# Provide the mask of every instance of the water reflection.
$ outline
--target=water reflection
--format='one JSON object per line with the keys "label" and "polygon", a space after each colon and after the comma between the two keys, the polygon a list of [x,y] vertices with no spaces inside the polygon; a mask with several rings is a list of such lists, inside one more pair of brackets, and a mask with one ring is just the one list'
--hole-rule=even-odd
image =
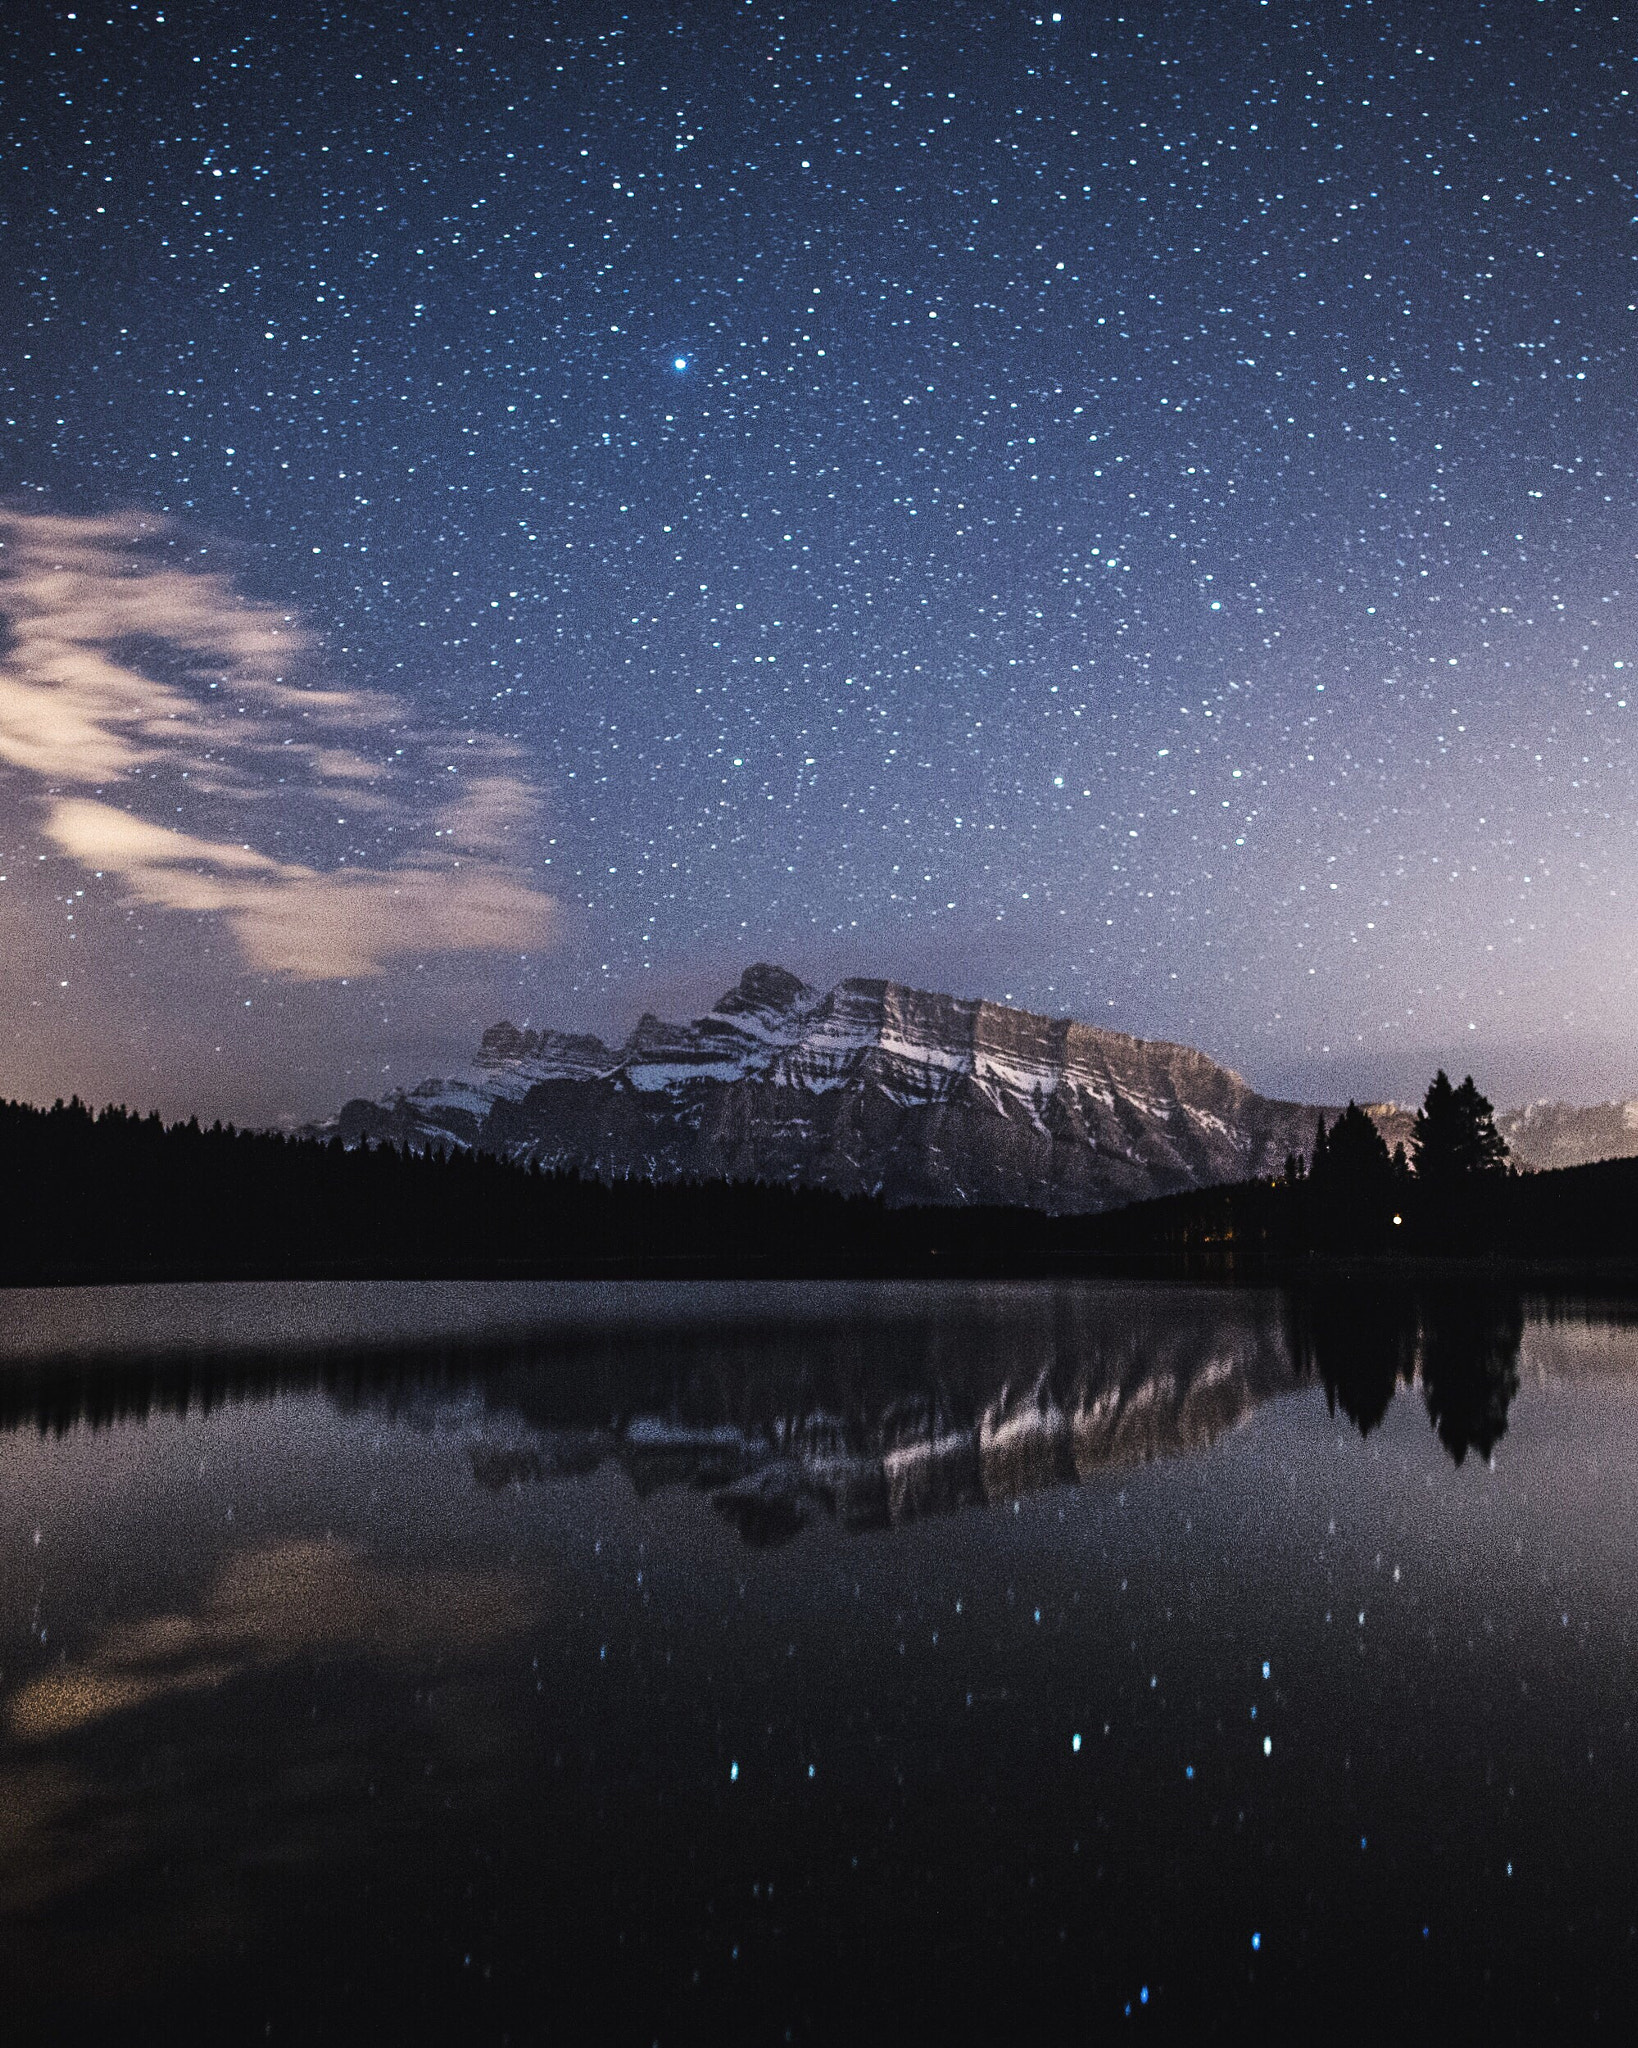
{"label": "water reflection", "polygon": [[1519,1355],[1526,1321],[1518,1297],[1482,1287],[1445,1288],[1421,1293],[1392,1292],[1362,1285],[1341,1284],[1292,1297],[1289,1340],[1297,1371],[1320,1378],[1334,1413],[1339,1408],[1365,1437],[1383,1421],[1399,1387],[1419,1380],[1429,1418],[1452,1461],[1460,1466],[1470,1448],[1488,1460],[1506,1431],[1509,1407],[1519,1385]]}
{"label": "water reflection", "polygon": [[1110,2033],[1143,2008],[1170,2038],[1284,2036],[1335,2022],[1339,1983],[1362,2033],[1417,2015],[1450,2032],[1553,2038],[1581,2014],[1559,1988],[1594,1983],[1604,2019],[1638,2011],[1631,1927],[1630,1587],[1638,1570],[1638,1327],[1604,1314],[1560,1321],[1478,1289],[1288,1293],[1129,1287],[723,1294],[707,1316],[660,1292],[500,1341],[312,1345],[93,1362],[93,1344],[0,1367],[0,1957],[7,2039],[169,2039],[865,2039]]}
{"label": "water reflection", "polygon": [[472,1479],[490,1491],[585,1476],[612,1462],[642,1499],[665,1486],[694,1490],[752,1546],[782,1545],[822,1512],[850,1531],[881,1529],[1081,1482],[1106,1469],[1205,1449],[1264,1402],[1314,1379],[1363,1436],[1382,1424],[1397,1390],[1418,1383],[1438,1438],[1457,1465],[1471,1448],[1488,1459],[1506,1430],[1525,1319],[1518,1299],[1475,1287],[1410,1291],[1342,1282],[1286,1294],[1112,1287],[739,1291],[718,1320],[655,1318],[660,1289],[647,1292],[641,1317],[571,1322],[533,1337],[463,1345],[450,1339],[370,1351],[356,1345],[131,1359],[41,1358],[0,1373],[0,1426],[59,1430],[318,1390],[344,1411],[367,1408],[462,1431]]}
{"label": "water reflection", "polygon": [[0,1725],[15,1742],[41,1744],[134,1709],[221,1687],[241,1677],[304,1657],[368,1650],[374,1658],[405,1663],[439,1652],[466,1655],[521,1628],[531,1612],[520,1583],[490,1574],[416,1571],[413,1575],[387,1569],[337,1542],[298,1538],[261,1543],[227,1557],[196,1612],[163,1612],[109,1626],[85,1654],[26,1683],[7,1700]]}
{"label": "water reflection", "polygon": [[1424,1315],[1421,1358],[1425,1402],[1442,1443],[1459,1466],[1468,1447],[1487,1459],[1506,1430],[1509,1407],[1519,1385],[1518,1361],[1523,1332],[1523,1313],[1515,1300],[1467,1296],[1439,1299]]}
{"label": "water reflection", "polygon": [[489,1490],[587,1475],[608,1460],[622,1467],[640,1499],[665,1486],[693,1489],[751,1545],[782,1544],[821,1511],[849,1530],[879,1529],[1079,1482],[1106,1468],[1202,1449],[1295,1379],[1277,1296],[1133,1288],[883,1289],[816,1314],[810,1299],[794,1317],[771,1295],[763,1315],[713,1326],[610,1325],[545,1333],[534,1341],[242,1356],[36,1361],[0,1375],[0,1424],[55,1430],[318,1389],[340,1405],[460,1423],[474,1480]]}

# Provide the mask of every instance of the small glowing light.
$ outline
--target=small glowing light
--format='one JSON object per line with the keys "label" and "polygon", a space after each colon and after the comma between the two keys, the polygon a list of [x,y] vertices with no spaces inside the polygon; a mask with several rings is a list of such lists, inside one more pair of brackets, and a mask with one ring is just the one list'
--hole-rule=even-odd
{"label": "small glowing light", "polygon": [[729,1773],[730,1782],[737,1782],[739,1774],[739,1767],[737,1761],[731,1761]]}
{"label": "small glowing light", "polygon": [[1082,1744],[1082,1738],[1079,1732],[1072,1734],[1072,1752],[1079,1754]]}
{"label": "small glowing light", "polygon": [[1399,1227],[1402,1223],[1402,1216],[1396,1213],[1392,1219],[1394,1225]]}
{"label": "small glowing light", "polygon": [[682,372],[686,370],[687,366],[687,358],[680,355],[674,358],[673,367],[678,372]]}
{"label": "small glowing light", "polygon": [[1254,1952],[1259,1951],[1261,1938],[1259,1932],[1254,1932],[1251,1938],[1251,1946]]}
{"label": "small glowing light", "polygon": [[1266,1757],[1271,1755],[1272,1747],[1272,1737],[1265,1736],[1263,1742],[1263,1752]]}
{"label": "small glowing light", "polygon": [[1271,1670],[1270,1662],[1265,1660],[1262,1665],[1262,1676],[1265,1681],[1269,1679]]}

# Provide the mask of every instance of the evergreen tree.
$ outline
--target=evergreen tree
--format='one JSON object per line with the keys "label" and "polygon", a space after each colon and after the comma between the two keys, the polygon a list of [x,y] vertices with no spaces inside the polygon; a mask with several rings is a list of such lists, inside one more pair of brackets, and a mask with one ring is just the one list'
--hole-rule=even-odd
{"label": "evergreen tree", "polygon": [[1491,1103],[1479,1092],[1470,1074],[1458,1087],[1453,1085],[1442,1068],[1431,1083],[1413,1129],[1414,1164],[1418,1178],[1427,1183],[1447,1185],[1505,1169],[1507,1148],[1495,1126]]}
{"label": "evergreen tree", "polygon": [[1313,1178],[1319,1187],[1357,1192],[1386,1190],[1392,1175],[1392,1162],[1385,1142],[1368,1113],[1351,1100],[1329,1130],[1322,1155],[1317,1150]]}
{"label": "evergreen tree", "polygon": [[1368,1113],[1351,1100],[1318,1146],[1306,1185],[1308,1225],[1315,1248],[1346,1252],[1363,1251],[1380,1247],[1390,1229],[1397,1194],[1393,1166],[1386,1144]]}

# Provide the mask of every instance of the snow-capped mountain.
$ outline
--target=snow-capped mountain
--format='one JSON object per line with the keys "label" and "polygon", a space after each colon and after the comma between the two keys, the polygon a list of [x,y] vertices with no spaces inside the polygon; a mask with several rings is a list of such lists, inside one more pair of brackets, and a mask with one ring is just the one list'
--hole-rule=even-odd
{"label": "snow-capped mountain", "polygon": [[[473,1146],[516,1159],[610,1175],[755,1178],[882,1193],[890,1202],[1017,1202],[1064,1212],[1096,1210],[1155,1194],[1278,1170],[1288,1152],[1310,1149],[1316,1116],[1336,1108],[1271,1100],[1199,1051],[985,1002],[949,997],[879,980],[847,980],[823,994],[776,965],[752,966],[705,1017],[675,1025],[645,1014],[621,1047],[589,1035],[492,1025],[468,1068],[378,1101],[352,1100],[322,1131],[412,1145]],[[1543,1101],[1496,1116],[1515,1163],[1538,1170],[1638,1154],[1638,1100],[1586,1107]],[[1409,1145],[1413,1112],[1392,1103],[1369,1106],[1388,1143]]]}
{"label": "snow-capped mountain", "polygon": [[[781,968],[754,965],[705,1017],[678,1026],[646,1014],[618,1049],[588,1036],[493,1025],[466,1071],[378,1102],[349,1101],[333,1125],[346,1140],[473,1146],[514,1159],[612,1176],[755,1178],[882,1194],[889,1202],[1023,1203],[1059,1212],[1090,1211],[1161,1193],[1278,1170],[1288,1152],[1311,1145],[1316,1107],[1271,1100],[1197,1050],[878,980],[849,980],[822,994]],[[1382,1110],[1390,1138],[1404,1136],[1405,1113]]]}
{"label": "snow-capped mountain", "polygon": [[1604,1159],[1638,1156],[1638,1099],[1587,1106],[1544,1100],[1498,1114],[1495,1121],[1515,1163],[1539,1171],[1581,1165]]}

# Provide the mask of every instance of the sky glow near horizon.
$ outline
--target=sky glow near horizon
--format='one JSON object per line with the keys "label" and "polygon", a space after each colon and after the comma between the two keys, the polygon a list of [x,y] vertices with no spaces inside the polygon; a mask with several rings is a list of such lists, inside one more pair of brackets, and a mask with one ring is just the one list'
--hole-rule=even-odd
{"label": "sky glow near horizon", "polygon": [[1435,1062],[1474,1072],[1497,1101],[1638,1092],[1634,702],[1635,35],[1609,8],[1205,5],[1112,13],[934,5],[777,7],[42,9],[0,31],[6,347],[0,360],[0,1094],[82,1093],[252,1116],[311,1111],[450,1067],[496,1016],[621,1034],[641,1009],[691,1014],[760,957],[813,981],[875,973],[1200,1045],[1269,1091],[1323,1100],[1417,1094]]}

